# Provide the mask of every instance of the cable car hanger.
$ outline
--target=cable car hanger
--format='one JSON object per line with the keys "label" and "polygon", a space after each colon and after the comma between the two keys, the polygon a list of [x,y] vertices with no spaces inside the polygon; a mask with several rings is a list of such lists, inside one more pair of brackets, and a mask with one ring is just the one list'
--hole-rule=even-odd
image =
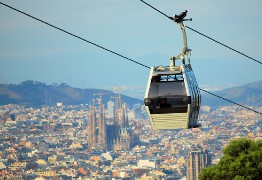
{"label": "cable car hanger", "polygon": [[[175,57],[170,57],[169,66],[169,70],[172,71],[179,70],[178,66],[174,66],[176,65],[175,61],[180,60],[178,59],[182,60],[182,64],[186,64],[186,61],[184,60],[187,60],[189,66],[190,64],[190,59],[189,55],[191,55],[191,49],[188,49],[187,42],[187,38],[185,29],[185,25],[182,23],[185,21],[192,21],[192,18],[188,19],[184,19],[186,16],[188,11],[186,9],[185,11],[179,14],[180,15],[176,15],[173,17],[168,17],[171,19],[179,25],[181,29],[183,38],[183,48],[181,52]],[[168,70],[166,69],[168,68],[161,65],[155,68],[156,71],[161,71]]]}
{"label": "cable car hanger", "polygon": [[[188,11],[186,9],[185,11],[179,14],[180,15],[175,15],[174,17],[170,17],[174,22],[178,23],[181,29],[183,38],[183,48],[180,53],[176,56],[174,57],[170,57],[169,66],[169,68],[171,71],[177,69],[175,65],[176,63],[174,62],[180,59],[182,60],[182,64],[186,64],[186,60],[185,62],[186,59],[189,65],[190,63],[190,57],[192,49],[188,49],[187,42],[187,38],[185,29],[185,25],[182,23],[185,21],[192,21],[192,18],[188,19],[184,19],[186,16]],[[156,67],[156,71],[162,71],[166,68],[160,65],[161,66]]]}
{"label": "cable car hanger", "polygon": [[188,61],[190,65],[190,61],[189,54],[191,53],[191,49],[188,49],[187,42],[187,38],[184,23],[183,25],[183,21],[192,21],[192,18],[188,19],[184,19],[186,16],[188,11],[186,9],[185,11],[179,14],[180,15],[175,15],[173,19],[175,22],[179,24],[182,32],[183,38],[183,45],[184,45],[182,50],[181,53],[176,56],[177,57],[170,58],[170,66],[175,66],[175,60],[181,59],[183,63],[184,65],[185,63],[185,57]]}

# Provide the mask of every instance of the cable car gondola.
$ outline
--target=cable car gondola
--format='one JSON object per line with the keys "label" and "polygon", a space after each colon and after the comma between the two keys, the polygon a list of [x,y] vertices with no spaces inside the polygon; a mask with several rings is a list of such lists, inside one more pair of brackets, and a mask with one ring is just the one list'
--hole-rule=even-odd
{"label": "cable car gondola", "polygon": [[[178,15],[175,15],[172,19],[180,25],[182,31],[183,37],[184,46],[181,53],[175,57],[170,57],[170,66],[165,66],[151,67],[148,83],[144,99],[145,106],[151,122],[152,126],[154,130],[167,129],[177,129],[182,128],[186,129],[201,126],[197,123],[200,106],[201,97],[200,95],[200,91],[195,77],[190,63],[189,54],[191,50],[187,48],[187,42],[185,28],[183,21],[190,20],[193,19],[184,19],[187,13],[187,10]],[[180,60],[180,64],[175,64]]]}

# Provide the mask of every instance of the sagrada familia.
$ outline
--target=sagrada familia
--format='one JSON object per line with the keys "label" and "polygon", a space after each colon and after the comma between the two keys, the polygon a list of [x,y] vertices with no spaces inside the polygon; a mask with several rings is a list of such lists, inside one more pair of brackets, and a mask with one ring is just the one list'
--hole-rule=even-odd
{"label": "sagrada familia", "polygon": [[136,144],[136,138],[133,134],[129,126],[128,118],[127,113],[127,108],[125,104],[121,102],[121,96],[118,92],[116,99],[114,107],[114,113],[112,122],[107,122],[105,116],[105,110],[104,106],[102,102],[102,94],[100,94],[99,102],[99,106],[95,107],[94,103],[90,107],[90,115],[88,125],[88,146],[90,150],[106,150],[115,151],[128,150]]}

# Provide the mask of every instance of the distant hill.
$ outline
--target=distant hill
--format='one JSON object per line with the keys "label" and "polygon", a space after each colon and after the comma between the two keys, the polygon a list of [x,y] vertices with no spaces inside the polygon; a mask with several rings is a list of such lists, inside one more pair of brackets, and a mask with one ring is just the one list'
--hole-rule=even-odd
{"label": "distant hill", "polygon": [[[64,83],[60,84],[56,84],[48,85],[44,83],[29,80],[17,85],[11,84],[0,84],[0,105],[11,104],[25,104],[33,106],[48,105],[56,105],[57,102],[61,102],[65,105],[69,105],[90,104],[93,99],[99,97],[93,95],[96,94],[103,93],[103,103],[106,104],[110,99],[114,101],[113,97],[117,95],[113,92],[108,90],[98,89],[85,89],[75,88],[68,85]],[[216,94],[220,96],[241,104],[249,106],[262,106],[262,81],[252,83],[241,86],[214,92]],[[232,104],[226,101],[213,96],[203,92],[201,92],[202,97],[202,101],[201,105],[207,105],[213,107],[213,108],[221,106],[232,105]],[[128,96],[122,95],[122,99],[130,106],[138,103],[143,104],[143,100],[134,98]]]}
{"label": "distant hill", "polygon": [[[241,86],[231,88],[219,91],[213,92],[217,95],[243,105],[252,106],[262,106],[262,81],[259,81]],[[208,105],[212,107],[224,106],[227,105],[232,105],[232,104],[226,101],[213,96],[203,92],[201,92],[202,94],[202,105]]]}
{"label": "distant hill", "polygon": [[[49,85],[40,82],[28,80],[17,85],[13,84],[0,84],[0,105],[11,104],[22,104],[34,106],[49,105],[56,105],[57,102],[61,102],[65,105],[91,104],[92,99],[97,98],[96,94],[103,93],[103,103],[106,104],[110,100],[115,101],[113,97],[117,95],[113,92],[108,90],[96,89],[83,89],[71,87],[65,83],[61,84],[57,84]],[[123,95],[121,97],[123,101],[127,103],[128,106],[133,106],[134,104],[141,103],[142,105],[143,101],[142,100]]]}

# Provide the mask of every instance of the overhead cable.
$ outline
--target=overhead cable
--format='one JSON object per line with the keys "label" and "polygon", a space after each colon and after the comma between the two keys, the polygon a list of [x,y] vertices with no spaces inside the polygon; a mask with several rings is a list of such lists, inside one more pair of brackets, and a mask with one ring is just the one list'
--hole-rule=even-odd
{"label": "overhead cable", "polygon": [[[30,15],[24,12],[10,6],[1,2],[0,3],[1,4],[9,8],[25,15],[31,18],[43,23],[47,25],[63,32],[67,34],[77,38],[91,44],[104,50],[112,53],[118,56],[135,63],[139,65],[147,68],[150,69],[150,67],[136,61],[122,55],[109,49],[108,49],[97,44],[87,40],[81,37],[67,31],[63,29],[46,22],[40,19]],[[199,90],[201,90],[219,98],[223,99],[231,103],[238,105],[256,113],[261,114],[262,114],[262,113],[259,112],[244,106],[240,104],[234,102],[225,98],[219,96],[202,89]]]}
{"label": "overhead cable", "polygon": [[[201,33],[198,31],[188,26],[184,26],[187,28],[207,38],[227,48],[244,56],[260,64],[262,64],[262,62],[247,55],[239,51],[234,49],[227,45],[225,45],[225,44],[218,41],[202,33]],[[139,0],[148,6],[155,10],[169,19],[173,21],[174,18],[169,16],[156,8],[146,2],[142,0]]]}
{"label": "overhead cable", "polygon": [[147,5],[161,14],[172,20],[173,20],[173,17],[171,17],[162,12],[151,5],[146,2],[142,0],[139,0],[142,2]]}
{"label": "overhead cable", "polygon": [[239,106],[254,112],[262,115],[262,113],[255,110],[247,107],[238,103],[232,101],[228,99],[222,97],[210,92],[203,89],[199,88],[200,90],[214,96],[227,101],[231,103]]}
{"label": "overhead cable", "polygon": [[77,38],[88,43],[93,45],[102,49],[118,56],[135,63],[145,67],[147,68],[151,68],[150,67],[140,63],[134,60],[120,54],[113,51],[102,46],[85,39],[81,37],[63,29],[53,25],[47,22],[26,13],[15,8],[1,2],[0,3],[1,4],[9,8],[25,15],[29,17],[45,24],[56,29],[65,33],[72,36]]}
{"label": "overhead cable", "polygon": [[201,33],[198,31],[188,26],[184,26],[187,28],[205,37],[223,46],[229,49],[242,55],[260,64],[262,64],[262,62],[251,57],[243,53],[228,46],[210,37],[202,33]]}

